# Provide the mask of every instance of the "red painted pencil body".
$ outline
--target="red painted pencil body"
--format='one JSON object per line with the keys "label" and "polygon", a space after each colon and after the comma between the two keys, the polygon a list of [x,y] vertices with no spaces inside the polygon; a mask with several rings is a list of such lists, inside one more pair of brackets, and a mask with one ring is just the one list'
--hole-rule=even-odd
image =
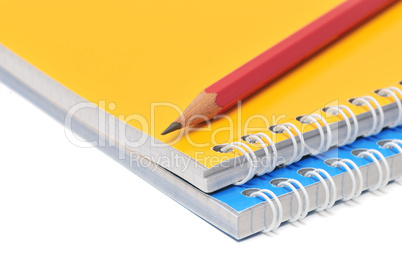
{"label": "red painted pencil body", "polygon": [[271,82],[338,38],[354,28],[397,0],[348,0],[279,43],[205,89],[205,93],[216,93],[216,104],[222,108],[219,113],[220,114],[236,104],[240,100],[244,99],[262,87]]}
{"label": "red painted pencil body", "polygon": [[162,134],[163,135],[188,126],[197,124],[224,112],[233,106],[240,100],[244,99],[285,73],[332,42],[356,27],[398,0],[348,0],[282,41],[234,71],[202,91],[190,104],[186,109]]}

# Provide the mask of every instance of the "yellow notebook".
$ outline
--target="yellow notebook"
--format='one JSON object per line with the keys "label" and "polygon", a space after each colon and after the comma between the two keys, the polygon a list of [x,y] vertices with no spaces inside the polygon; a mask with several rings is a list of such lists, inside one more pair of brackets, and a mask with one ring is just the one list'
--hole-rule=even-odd
{"label": "yellow notebook", "polygon": [[[326,105],[349,105],[355,114],[369,112],[346,102],[349,98],[370,94],[376,89],[395,85],[402,77],[402,53],[401,44],[402,20],[402,3],[396,4],[277,81],[229,111],[224,117],[190,131],[161,136],[161,132],[170,124],[201,90],[235,69],[342,2],[337,0],[303,2],[294,0],[274,1],[156,1],[78,1],[74,0],[58,2],[43,0],[25,1],[3,1],[0,19],[0,69],[28,85],[35,94],[29,96],[32,100],[46,99],[49,108],[81,117],[77,124],[101,124],[105,134],[100,140],[93,136],[91,145],[118,146],[124,151],[118,156],[130,161],[130,150],[135,151],[209,193],[240,180],[248,171],[239,165],[235,174],[232,170],[241,154],[235,153],[218,153],[210,148],[216,145],[239,141],[243,135],[259,132],[267,133],[276,143],[290,144],[289,137],[284,134],[273,134],[268,129],[270,125],[292,122],[305,132],[317,131],[313,126],[304,127],[294,119],[299,115],[317,112]],[[76,106],[86,99],[101,109],[97,114],[89,105]],[[339,116],[326,116],[329,122],[342,120]],[[380,105],[390,104],[389,99],[379,97]],[[261,147],[254,146],[252,150],[261,151]]]}

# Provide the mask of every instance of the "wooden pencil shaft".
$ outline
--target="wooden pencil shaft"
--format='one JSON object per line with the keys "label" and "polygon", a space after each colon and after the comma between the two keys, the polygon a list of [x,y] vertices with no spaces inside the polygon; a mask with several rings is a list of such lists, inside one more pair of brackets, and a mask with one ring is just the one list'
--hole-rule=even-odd
{"label": "wooden pencil shaft", "polygon": [[162,134],[166,134],[184,127],[194,125],[209,120],[233,107],[237,102],[242,100],[281,76],[336,40],[373,16],[398,0],[348,0],[266,51],[242,66],[205,89],[193,100],[180,117],[175,120]]}
{"label": "wooden pencil shaft", "polygon": [[397,0],[350,0],[345,2],[274,46],[242,66],[215,83],[204,90],[208,93],[216,93],[216,104],[222,108],[219,113],[224,112],[235,104],[240,100],[244,99],[262,87],[276,79],[340,37],[388,6]]}

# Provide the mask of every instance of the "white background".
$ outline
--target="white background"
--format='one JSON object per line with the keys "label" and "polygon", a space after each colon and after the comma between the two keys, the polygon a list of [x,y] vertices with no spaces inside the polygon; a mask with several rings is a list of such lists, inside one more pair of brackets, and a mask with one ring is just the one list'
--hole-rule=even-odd
{"label": "white background", "polygon": [[275,266],[283,265],[336,266],[371,266],[385,264],[399,265],[402,239],[401,218],[402,186],[394,182],[380,192],[363,194],[358,200],[338,204],[328,212],[311,214],[301,222],[285,225],[273,233],[257,235],[240,242],[236,241],[204,221],[121,166],[95,148],[79,148],[70,143],[65,136],[63,126],[5,86],[1,86],[0,93],[0,266],[154,266],[158,263],[162,266]]}

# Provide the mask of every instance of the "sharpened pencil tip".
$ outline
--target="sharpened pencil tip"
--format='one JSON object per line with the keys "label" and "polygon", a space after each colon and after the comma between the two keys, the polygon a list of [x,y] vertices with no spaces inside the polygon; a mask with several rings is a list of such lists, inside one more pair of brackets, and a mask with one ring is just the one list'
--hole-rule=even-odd
{"label": "sharpened pencil tip", "polygon": [[175,122],[174,122],[161,133],[161,135],[164,135],[180,129],[183,127],[181,123]]}

